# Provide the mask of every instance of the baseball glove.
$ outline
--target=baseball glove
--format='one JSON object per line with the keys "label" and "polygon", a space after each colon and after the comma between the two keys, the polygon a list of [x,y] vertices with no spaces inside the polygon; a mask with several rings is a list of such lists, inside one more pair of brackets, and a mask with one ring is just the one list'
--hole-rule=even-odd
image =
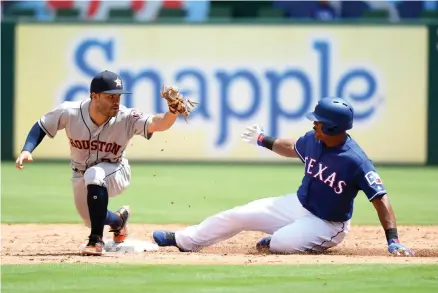
{"label": "baseball glove", "polygon": [[166,99],[170,112],[174,114],[181,114],[187,123],[187,117],[189,117],[190,113],[194,111],[194,106],[199,103],[186,98],[182,95],[176,87],[170,86],[164,86],[161,92],[161,96]]}

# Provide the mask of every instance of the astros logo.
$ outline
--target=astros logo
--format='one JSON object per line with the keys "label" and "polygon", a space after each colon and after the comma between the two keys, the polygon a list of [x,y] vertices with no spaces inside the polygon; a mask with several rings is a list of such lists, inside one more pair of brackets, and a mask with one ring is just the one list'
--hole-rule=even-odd
{"label": "astros logo", "polygon": [[117,76],[117,79],[113,81],[115,82],[117,87],[122,87],[122,82]]}

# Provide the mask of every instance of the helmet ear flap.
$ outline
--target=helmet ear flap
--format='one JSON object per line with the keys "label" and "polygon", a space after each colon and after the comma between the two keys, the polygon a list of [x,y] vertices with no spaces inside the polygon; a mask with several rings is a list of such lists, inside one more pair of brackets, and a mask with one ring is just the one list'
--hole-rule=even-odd
{"label": "helmet ear flap", "polygon": [[323,133],[329,136],[332,136],[340,134],[342,131],[342,130],[340,131],[338,126],[334,125],[335,126],[328,126],[322,125],[321,129]]}

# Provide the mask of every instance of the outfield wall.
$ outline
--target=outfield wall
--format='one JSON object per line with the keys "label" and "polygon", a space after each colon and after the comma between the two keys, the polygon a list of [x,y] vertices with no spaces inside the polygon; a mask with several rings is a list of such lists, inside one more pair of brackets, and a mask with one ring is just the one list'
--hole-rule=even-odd
{"label": "outfield wall", "polygon": [[[210,161],[237,161],[274,162],[284,160],[263,149],[249,147],[240,141],[240,134],[248,124],[261,123],[272,136],[298,136],[310,129],[311,123],[304,118],[305,113],[312,111],[319,97],[336,95],[348,97],[356,109],[354,130],[350,132],[376,163],[438,164],[438,138],[438,115],[438,99],[437,84],[438,80],[437,27],[422,25],[358,25],[228,24],[185,25],[181,24],[93,24],[59,23],[55,25],[34,23],[3,23],[2,28],[2,159],[12,159],[19,153],[30,127],[45,113],[65,101],[87,98],[89,83],[93,75],[105,69],[118,72],[124,81],[124,87],[135,94],[123,96],[123,103],[129,107],[134,107],[147,114],[166,111],[165,101],[158,96],[161,85],[165,83],[175,84],[201,104],[187,125],[182,120],[169,131],[155,135],[150,141],[135,137],[127,150],[128,157],[135,160]],[[34,153],[40,159],[67,159],[69,154],[68,141],[63,133],[54,139],[46,139]]]}

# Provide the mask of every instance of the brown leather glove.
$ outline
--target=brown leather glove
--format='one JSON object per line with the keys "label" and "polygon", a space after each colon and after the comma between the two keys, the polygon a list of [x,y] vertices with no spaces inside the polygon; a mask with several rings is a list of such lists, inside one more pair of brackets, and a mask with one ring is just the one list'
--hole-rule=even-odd
{"label": "brown leather glove", "polygon": [[175,87],[171,86],[164,86],[161,92],[161,96],[166,99],[170,112],[174,114],[181,114],[187,123],[187,117],[189,117],[190,113],[194,111],[194,106],[199,103],[186,98],[180,94],[179,90]]}

